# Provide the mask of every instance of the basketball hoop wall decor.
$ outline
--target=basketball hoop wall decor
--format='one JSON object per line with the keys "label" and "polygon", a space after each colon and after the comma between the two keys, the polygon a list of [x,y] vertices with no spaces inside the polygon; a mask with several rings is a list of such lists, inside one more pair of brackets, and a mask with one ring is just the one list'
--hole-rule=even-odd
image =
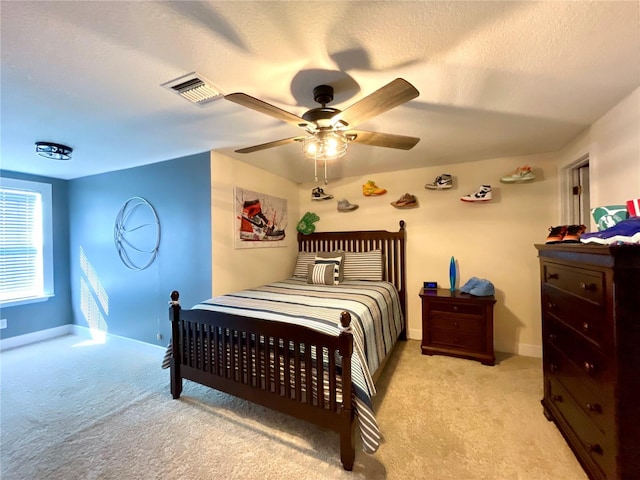
{"label": "basketball hoop wall decor", "polygon": [[148,201],[141,197],[132,197],[123,204],[116,218],[114,226],[114,242],[119,256],[124,265],[131,270],[138,271],[144,270],[153,263],[158,253],[160,241],[160,223],[156,211]]}

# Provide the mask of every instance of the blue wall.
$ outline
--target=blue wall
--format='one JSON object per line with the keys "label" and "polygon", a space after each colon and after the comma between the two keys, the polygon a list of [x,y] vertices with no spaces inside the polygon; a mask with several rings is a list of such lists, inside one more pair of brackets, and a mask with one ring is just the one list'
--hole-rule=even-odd
{"label": "blue wall", "polygon": [[[126,170],[69,180],[71,295],[74,323],[83,326],[91,326],[113,334],[153,344],[166,345],[170,336],[170,324],[168,320],[168,302],[170,292],[175,289],[180,291],[182,304],[187,307],[211,296],[211,228],[210,161],[209,152]],[[148,268],[138,271],[129,269],[122,263],[114,243],[114,222],[123,204],[132,197],[143,197],[153,206],[159,218],[161,237],[158,256]],[[156,339],[159,332],[163,339]]]}
{"label": "blue wall", "polygon": [[0,337],[4,339],[64,325],[72,323],[70,283],[69,256],[69,232],[68,181],[6,171],[0,171],[1,177],[48,183],[52,185],[53,221],[53,251],[54,273],[54,296],[46,301],[24,305],[2,308],[1,317],[7,319],[7,328],[0,330]]}

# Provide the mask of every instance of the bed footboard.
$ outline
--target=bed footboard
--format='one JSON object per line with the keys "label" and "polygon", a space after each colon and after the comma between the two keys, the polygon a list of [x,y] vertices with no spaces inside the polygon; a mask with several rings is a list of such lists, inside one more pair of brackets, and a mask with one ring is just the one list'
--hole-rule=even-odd
{"label": "bed footboard", "polygon": [[182,394],[182,380],[187,379],[339,432],[341,459],[345,470],[352,470],[355,457],[354,427],[355,415],[352,404],[351,355],[353,351],[353,336],[349,328],[351,318],[347,312],[343,312],[340,319],[343,329],[337,337],[300,326],[205,310],[182,310],[179,304],[179,294],[175,290],[171,295],[170,317],[172,322],[172,357],[170,361],[171,394],[175,400]]}

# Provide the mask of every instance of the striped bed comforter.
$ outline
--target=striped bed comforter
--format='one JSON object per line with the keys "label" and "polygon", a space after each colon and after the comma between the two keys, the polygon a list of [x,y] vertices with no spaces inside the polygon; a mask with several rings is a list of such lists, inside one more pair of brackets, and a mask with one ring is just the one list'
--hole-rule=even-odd
{"label": "striped bed comforter", "polygon": [[372,398],[376,393],[372,376],[396,342],[404,326],[404,320],[397,291],[392,283],[382,282],[347,280],[337,286],[310,285],[304,279],[292,278],[283,281],[213,298],[196,305],[193,309],[205,309],[301,325],[326,333],[338,335],[340,331],[339,319],[341,311],[348,311],[351,315],[351,327],[354,339],[354,354],[352,358],[352,376],[355,412],[359,419],[363,450],[368,453],[373,453],[378,449],[380,437],[378,426],[372,410]]}

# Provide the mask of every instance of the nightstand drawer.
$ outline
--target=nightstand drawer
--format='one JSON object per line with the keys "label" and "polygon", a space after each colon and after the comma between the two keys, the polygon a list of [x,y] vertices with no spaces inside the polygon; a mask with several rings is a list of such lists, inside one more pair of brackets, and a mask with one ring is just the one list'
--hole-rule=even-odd
{"label": "nightstand drawer", "polygon": [[602,272],[573,268],[569,266],[563,266],[547,262],[544,266],[544,273],[543,278],[544,284],[570,293],[586,299],[599,305],[603,305],[603,298],[604,276]]}
{"label": "nightstand drawer", "polygon": [[432,346],[438,346],[447,348],[462,349],[466,351],[477,352],[485,351],[485,339],[481,336],[464,333],[446,329],[431,328],[429,334]]}
{"label": "nightstand drawer", "polygon": [[459,316],[444,316],[433,314],[429,318],[429,324],[431,328],[456,331],[461,333],[476,334],[482,335],[486,330],[486,323],[482,317],[478,318]]}
{"label": "nightstand drawer", "polygon": [[458,302],[455,303],[433,300],[429,302],[429,313],[448,313],[458,315],[458,314],[478,316],[482,317],[484,314],[484,307],[481,305]]}

